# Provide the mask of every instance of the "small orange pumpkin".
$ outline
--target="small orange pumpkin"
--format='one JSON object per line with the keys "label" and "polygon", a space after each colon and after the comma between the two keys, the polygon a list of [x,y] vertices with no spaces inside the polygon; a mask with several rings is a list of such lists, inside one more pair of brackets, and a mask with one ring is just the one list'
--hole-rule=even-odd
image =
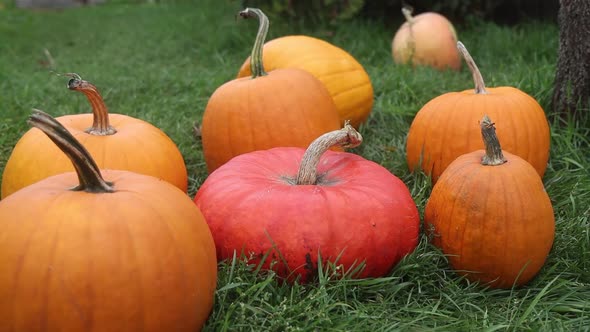
{"label": "small orange pumpkin", "polygon": [[524,285],[536,275],[544,264],[553,243],[555,228],[553,209],[550,200],[536,171],[530,164],[518,156],[502,151],[496,135],[494,125],[486,114],[481,122],[481,129],[485,150],[478,150],[461,156],[451,163],[434,186],[426,206],[424,215],[425,229],[432,237],[433,243],[447,255],[453,268],[470,280],[484,283],[496,288],[509,288],[515,285]]}
{"label": "small orange pumpkin", "polygon": [[99,331],[200,331],[212,308],[217,276],[217,262],[213,238],[201,213],[186,194],[171,184],[153,177],[122,170],[100,170],[87,151],[59,122],[42,112],[36,112],[30,118],[30,123],[48,136],[71,160],[76,171],[51,176],[20,190],[0,201],[0,331],[63,331],[76,332]]}
{"label": "small orange pumpkin", "polygon": [[[366,121],[372,110],[374,96],[373,89],[369,76],[361,64],[351,55],[343,49],[321,39],[302,35],[292,35],[274,39],[264,44],[263,53],[265,68],[270,71],[282,68],[297,68],[302,69],[312,74],[324,84],[334,101],[342,123],[348,120],[355,128],[359,128],[360,124]],[[237,77],[246,77],[251,75],[250,64],[250,57],[243,63]]]}
{"label": "small orange pumpkin", "polygon": [[439,70],[448,69],[459,70],[461,67],[461,58],[455,46],[458,40],[456,32],[451,22],[446,18],[438,13],[426,12],[412,17],[412,9],[408,7],[403,7],[402,12],[406,20],[397,31],[392,41],[392,53],[395,63],[430,66]]}
{"label": "small orange pumpkin", "polygon": [[464,45],[458,41],[457,46],[463,55],[472,73],[476,89],[459,92],[450,92],[436,97],[423,106],[416,115],[409,129],[406,146],[406,158],[410,170],[420,169],[432,177],[434,183],[449,164],[460,155],[484,148],[479,131],[470,125],[476,123],[485,113],[503,125],[498,130],[498,136],[502,142],[505,150],[517,155],[531,163],[541,177],[544,174],[549,156],[550,135],[548,123],[544,111],[535,99],[517,88],[511,87],[486,88],[480,72]]}
{"label": "small orange pumpkin", "polygon": [[239,13],[242,18],[259,17],[260,26],[252,52],[252,76],[234,79],[222,85],[213,93],[208,102],[203,116],[201,134],[204,157],[210,173],[234,157],[244,153],[281,146],[304,147],[323,133],[338,129],[340,125],[338,113],[330,95],[322,83],[309,73],[300,69],[290,68],[278,69],[265,73],[262,60],[262,46],[268,30],[268,17],[259,9],[247,8]]}
{"label": "small orange pumpkin", "polygon": [[[169,182],[186,192],[188,184],[187,172],[183,157],[174,142],[161,130],[145,121],[125,115],[109,113],[107,108],[97,88],[92,84],[82,79],[76,74],[70,74],[74,76],[68,83],[68,89],[84,93],[92,107],[92,114],[81,114],[61,116],[57,118],[92,154],[100,168],[128,170],[156,177]],[[20,189],[49,176],[74,170],[70,161],[43,133],[35,128],[31,128],[19,139],[6,164],[2,179],[1,197],[5,197]]]}

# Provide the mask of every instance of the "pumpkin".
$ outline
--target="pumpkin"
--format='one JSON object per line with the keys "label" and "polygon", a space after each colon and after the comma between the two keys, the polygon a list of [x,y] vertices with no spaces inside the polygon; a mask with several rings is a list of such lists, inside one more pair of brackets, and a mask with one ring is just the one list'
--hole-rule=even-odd
{"label": "pumpkin", "polygon": [[407,254],[413,251],[417,244],[419,225],[419,218],[416,206],[405,184],[383,167],[352,153],[327,150],[331,146],[353,147],[361,143],[362,137],[349,123],[344,128],[322,135],[305,150],[300,148],[281,147],[239,155],[209,175],[193,199],[203,213],[213,234],[219,260],[230,258],[243,253],[250,263],[259,265],[262,269],[273,269],[282,280],[304,282],[311,282],[317,274],[319,264],[334,262],[341,272],[365,268],[357,273],[348,273],[350,277],[377,277],[385,275]]}
{"label": "pumpkin", "polygon": [[412,17],[412,10],[408,7],[403,7],[402,12],[406,20],[396,32],[392,41],[392,54],[395,63],[402,64],[410,64],[414,66],[429,66],[439,70],[449,69],[458,70],[461,68],[461,58],[455,46],[458,40],[456,32],[452,24],[447,18],[440,14],[433,12],[426,12]]}
{"label": "pumpkin", "polygon": [[239,13],[242,18],[259,17],[260,26],[252,52],[252,76],[232,80],[217,88],[208,101],[202,120],[201,136],[204,158],[210,173],[237,155],[257,150],[262,150],[280,146],[289,146],[304,147],[319,135],[340,128],[338,113],[330,95],[322,83],[310,74],[300,69],[288,68],[265,72],[262,60],[262,46],[268,30],[269,20],[260,9],[247,8]]}
{"label": "pumpkin", "polygon": [[486,150],[479,150],[460,156],[449,165],[433,188],[425,209],[424,221],[426,230],[432,238],[434,244],[446,254],[453,268],[469,280],[483,283],[495,288],[508,288],[526,284],[536,275],[544,264],[553,243],[555,227],[553,211],[551,202],[535,169],[523,159],[506,151],[502,151],[496,135],[494,125],[486,114],[481,122],[481,131]]}
{"label": "pumpkin", "polygon": [[[373,89],[369,76],[361,64],[350,54],[341,48],[321,39],[303,35],[291,35],[274,39],[264,44],[263,53],[265,67],[268,71],[283,68],[298,68],[309,72],[322,82],[328,90],[336,106],[342,123],[348,120],[356,128],[366,121],[372,110],[374,96]],[[239,70],[238,77],[246,77],[251,75],[250,64],[251,58],[247,58]]]}
{"label": "pumpkin", "polygon": [[122,170],[100,170],[87,151],[58,121],[41,112],[36,112],[30,118],[30,123],[45,133],[72,161],[76,171],[51,176],[20,190],[0,201],[0,331],[195,331],[201,329],[209,314],[213,303],[217,271],[214,241],[201,213],[185,193],[169,183],[150,176]]}
{"label": "pumpkin", "polygon": [[[100,168],[128,170],[156,177],[168,181],[186,192],[188,184],[187,173],[183,157],[174,142],[161,130],[145,121],[125,115],[109,113],[104,101],[96,87],[75,74],[70,74],[74,76],[68,83],[69,90],[83,92],[92,106],[92,114],[65,115],[57,118],[92,154]],[[6,164],[2,179],[1,196],[5,197],[22,188],[49,176],[74,170],[68,158],[39,130],[32,128],[19,139]]]}
{"label": "pumpkin", "polygon": [[479,131],[471,125],[479,120],[485,113],[502,125],[497,134],[505,150],[517,155],[531,163],[541,177],[545,171],[549,156],[550,135],[548,123],[544,111],[535,99],[517,88],[506,86],[491,88],[486,88],[479,69],[463,44],[458,41],[457,46],[463,55],[472,73],[476,89],[457,92],[450,92],[436,97],[424,105],[417,113],[409,129],[406,145],[406,159],[410,170],[421,170],[432,177],[434,183],[447,166],[460,155],[484,148]]}

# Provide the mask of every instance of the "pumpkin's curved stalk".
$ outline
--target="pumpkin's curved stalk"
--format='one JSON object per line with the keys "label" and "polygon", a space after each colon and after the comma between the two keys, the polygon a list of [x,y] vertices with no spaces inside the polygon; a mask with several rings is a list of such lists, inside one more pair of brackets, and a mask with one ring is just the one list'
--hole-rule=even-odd
{"label": "pumpkin's curved stalk", "polygon": [[86,96],[92,107],[93,117],[93,125],[85,131],[90,134],[102,136],[111,135],[116,133],[116,129],[111,126],[109,122],[108,110],[101,95],[96,87],[92,84],[82,79],[78,74],[72,73],[67,73],[62,75],[71,77],[67,85],[70,90],[79,91],[83,93]]}
{"label": "pumpkin's curved stalk", "polygon": [[475,62],[466,48],[462,42],[458,40],[457,44],[457,48],[463,57],[465,61],[469,68],[473,78],[475,87],[475,94],[486,94],[488,93],[485,88],[485,83],[481,74]]}
{"label": "pumpkin's curved stalk", "polygon": [[90,154],[82,144],[74,138],[70,132],[60,123],[48,114],[42,111],[34,109],[28,120],[30,125],[39,129],[44,133],[58,146],[61,151],[65,153],[72,162],[78,176],[79,181],[79,185],[73,188],[74,191],[84,191],[94,193],[107,193],[115,191],[111,183],[104,180],[97,165]]}
{"label": "pumpkin's curved stalk", "polygon": [[250,66],[253,79],[254,78],[267,75],[264,69],[262,58],[263,51],[263,47],[267,33],[268,33],[269,23],[268,17],[261,10],[257,8],[246,8],[238,13],[239,16],[246,19],[248,18],[257,17],[260,23],[259,27],[253,48],[251,53],[250,62]]}
{"label": "pumpkin's curved stalk", "polygon": [[497,137],[494,124],[488,116],[485,114],[483,118],[480,122],[481,131],[484,144],[485,148],[485,154],[482,159],[482,165],[496,166],[503,164],[507,161],[506,160],[503,155],[500,143]]}
{"label": "pumpkin's curved stalk", "polygon": [[344,127],[341,129],[329,132],[324,134],[313,141],[306,150],[303,156],[299,169],[295,183],[297,185],[315,185],[317,182],[317,166],[319,163],[321,156],[329,149],[334,146],[339,146],[345,148],[352,148],[358,146],[362,143],[362,135],[352,127],[348,121],[346,121]]}
{"label": "pumpkin's curved stalk", "polygon": [[403,6],[401,11],[409,25],[411,25],[413,24],[415,19],[414,18],[412,15],[413,11],[413,8],[409,6],[405,5],[406,6]]}

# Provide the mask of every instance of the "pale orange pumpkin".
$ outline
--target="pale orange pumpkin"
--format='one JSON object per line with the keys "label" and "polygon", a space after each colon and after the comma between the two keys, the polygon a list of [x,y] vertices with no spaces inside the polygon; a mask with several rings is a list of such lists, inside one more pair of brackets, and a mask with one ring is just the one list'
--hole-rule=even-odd
{"label": "pale orange pumpkin", "polygon": [[[296,68],[304,70],[312,74],[324,84],[332,97],[340,117],[341,124],[348,120],[356,129],[366,121],[372,110],[374,96],[372,84],[367,73],[361,64],[350,54],[343,49],[321,39],[303,35],[292,35],[274,39],[264,44],[263,51],[263,59],[266,70],[270,71],[282,68]],[[250,64],[250,57],[242,64],[237,77],[246,77],[251,75]]]}
{"label": "pale orange pumpkin", "polygon": [[258,150],[263,150],[281,146],[305,147],[323,133],[339,129],[340,122],[337,110],[330,95],[322,83],[312,75],[300,69],[292,68],[276,69],[267,73],[264,69],[262,59],[262,47],[268,28],[268,19],[264,13],[258,9],[247,8],[239,14],[244,18],[259,17],[260,26],[252,52],[252,76],[234,79],[217,88],[208,101],[202,120],[201,137],[204,157],[210,173],[237,155]]}
{"label": "pale orange pumpkin", "polygon": [[425,208],[424,222],[426,232],[430,235],[434,244],[440,248],[444,254],[448,255],[450,263],[457,272],[472,281],[476,281],[497,288],[509,288],[526,284],[536,275],[543,266],[553,244],[555,229],[553,209],[550,199],[537,172],[528,162],[517,156],[502,150],[495,132],[494,125],[486,114],[481,122],[481,129],[485,150],[478,150],[461,156],[451,163],[433,187],[431,195]]}
{"label": "pale orange pumpkin", "polygon": [[461,67],[461,58],[455,46],[458,40],[456,32],[452,24],[447,18],[440,14],[433,12],[428,12],[413,16],[411,8],[405,7],[401,9],[406,21],[397,31],[392,41],[392,53],[395,63],[405,64],[430,66],[440,70],[448,69],[459,70]]}
{"label": "pale orange pumpkin", "polygon": [[0,201],[0,331],[66,331],[70,332],[121,331],[133,332],[198,331],[204,325],[212,308],[217,277],[217,262],[213,238],[201,213],[185,193],[169,183],[150,176],[119,170],[99,170],[86,149],[58,122],[42,112],[35,112],[29,122],[45,134],[70,157],[76,171],[51,176],[20,190]]}
{"label": "pale orange pumpkin", "polygon": [[[92,107],[93,114],[66,115],[57,118],[91,153],[100,168],[128,170],[156,177],[169,182],[186,192],[188,184],[187,172],[183,157],[174,142],[160,129],[145,121],[125,115],[109,113],[107,108],[97,88],[74,73],[74,77],[68,83],[68,89],[84,93]],[[31,128],[19,139],[6,164],[2,179],[1,197],[5,197],[20,189],[52,175],[74,170],[70,161],[44,134],[35,128]]]}
{"label": "pale orange pumpkin", "polygon": [[540,176],[544,174],[549,156],[550,136],[549,127],[544,111],[535,99],[521,90],[509,86],[486,88],[479,69],[463,44],[458,41],[457,46],[463,55],[472,73],[476,89],[445,93],[431,100],[418,111],[409,129],[406,146],[406,158],[410,170],[422,169],[435,182],[449,164],[459,156],[483,148],[479,130],[473,126],[485,113],[502,125],[498,129],[498,136],[503,144],[504,150],[515,154],[528,161],[537,171]]}

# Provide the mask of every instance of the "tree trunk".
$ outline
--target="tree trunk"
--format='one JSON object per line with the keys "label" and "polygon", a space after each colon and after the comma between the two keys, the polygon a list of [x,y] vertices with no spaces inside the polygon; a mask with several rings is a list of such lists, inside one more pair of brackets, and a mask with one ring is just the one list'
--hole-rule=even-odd
{"label": "tree trunk", "polygon": [[565,115],[570,114],[575,116],[583,110],[587,110],[590,103],[590,0],[560,0],[560,6],[558,18],[559,32],[559,50],[552,102],[553,110],[556,115]]}

